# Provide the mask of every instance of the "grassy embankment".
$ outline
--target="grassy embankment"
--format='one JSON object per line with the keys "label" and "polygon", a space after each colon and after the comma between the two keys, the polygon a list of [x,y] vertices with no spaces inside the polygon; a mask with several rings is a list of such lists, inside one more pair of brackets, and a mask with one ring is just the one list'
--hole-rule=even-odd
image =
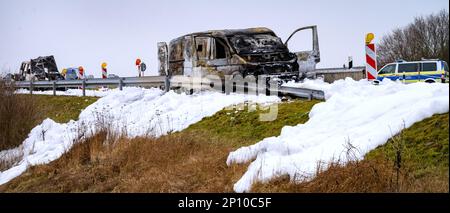
{"label": "grassy embankment", "polygon": [[[225,164],[228,153],[242,146],[252,144],[266,137],[278,135],[283,126],[307,122],[310,108],[318,101],[296,101],[279,105],[279,116],[275,122],[262,122],[258,120],[260,111],[255,112],[222,110],[211,117],[206,118],[183,131],[164,136],[158,139],[150,138],[121,139],[115,142],[106,140],[106,132],[99,133],[94,137],[76,145],[61,158],[47,165],[34,166],[18,178],[0,187],[1,191],[27,192],[32,191],[73,192],[231,192],[233,185],[246,170],[247,165],[233,165],[229,167]],[[433,192],[448,191],[448,114],[441,114],[422,121],[407,129],[384,145],[369,153],[364,160],[351,162],[347,166],[333,165],[327,170],[318,173],[314,181],[298,184],[290,183],[288,177],[283,177],[264,184],[256,184],[253,188],[254,192],[414,192]]]}

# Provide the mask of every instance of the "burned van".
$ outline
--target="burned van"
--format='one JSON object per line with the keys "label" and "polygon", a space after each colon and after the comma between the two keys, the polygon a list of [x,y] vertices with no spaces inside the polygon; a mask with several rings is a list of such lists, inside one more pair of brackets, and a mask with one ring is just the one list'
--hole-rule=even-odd
{"label": "burned van", "polygon": [[43,56],[27,61],[22,62],[18,73],[15,78],[16,81],[31,80],[63,80],[64,78],[59,72],[53,55],[48,56]]}
{"label": "burned van", "polygon": [[[271,30],[267,28],[255,28],[236,30],[218,30],[195,33],[182,36],[171,41],[168,46],[165,42],[158,42],[159,74],[164,75],[202,76],[210,74],[215,74],[220,76],[240,74],[244,76],[251,75],[275,75],[281,77],[292,78],[296,78],[303,73],[313,69],[320,60],[317,31],[316,25],[298,29],[284,42]],[[294,34],[303,30],[312,30],[313,50],[295,53],[289,51],[287,43]]]}

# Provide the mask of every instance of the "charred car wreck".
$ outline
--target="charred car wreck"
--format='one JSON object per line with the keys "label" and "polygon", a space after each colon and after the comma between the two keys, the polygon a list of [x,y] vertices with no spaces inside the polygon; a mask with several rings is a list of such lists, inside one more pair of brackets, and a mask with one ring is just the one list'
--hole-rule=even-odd
{"label": "charred car wreck", "polygon": [[[215,74],[221,76],[227,75],[232,76],[239,74],[244,76],[251,75],[265,75],[276,76],[282,79],[299,79],[305,77],[307,72],[315,69],[315,65],[320,61],[320,56],[316,26],[310,26],[297,29],[284,43],[273,31],[267,28],[255,28],[236,30],[216,30],[189,34],[172,40],[168,45],[164,42],[158,42],[158,56],[160,64],[159,71],[160,75],[165,75],[202,76],[210,74]],[[312,30],[312,50],[294,53],[289,51],[287,44],[294,34],[304,30]]]}
{"label": "charred car wreck", "polygon": [[63,80],[64,78],[59,72],[53,55],[49,56],[39,57],[35,59],[31,59],[30,61],[26,61],[22,63],[18,74],[15,75],[14,80],[18,81],[31,80]]}

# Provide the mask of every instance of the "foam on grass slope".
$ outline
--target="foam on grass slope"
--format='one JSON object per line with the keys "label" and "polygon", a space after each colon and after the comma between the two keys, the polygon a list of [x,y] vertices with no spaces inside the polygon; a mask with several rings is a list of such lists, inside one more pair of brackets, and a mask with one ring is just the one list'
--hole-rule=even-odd
{"label": "foam on grass slope", "polygon": [[111,131],[120,135],[124,134],[129,137],[148,136],[158,137],[170,132],[182,130],[208,116],[212,115],[225,107],[246,102],[263,103],[271,103],[281,101],[277,96],[257,96],[238,94],[227,95],[214,92],[204,92],[192,95],[178,94],[172,91],[165,93],[159,89],[147,89],[131,87],[122,91],[114,90],[82,111],[78,121],[70,121],[64,124],[57,123],[50,119],[45,120],[33,129],[23,144],[16,148],[0,152],[0,158],[12,158],[23,155],[20,161],[11,168],[0,173],[0,184],[5,183],[24,172],[29,166],[46,163],[55,160],[72,147],[74,141],[81,137],[88,137],[94,134],[106,126]]}
{"label": "foam on grass slope", "polygon": [[425,83],[403,84],[399,82],[394,82],[386,79],[377,86],[372,84],[366,80],[355,81],[348,78],[328,84],[318,80],[314,81],[308,81],[299,84],[291,83],[290,86],[305,87],[324,90],[326,97],[326,101],[315,105],[310,112],[308,122],[294,126],[287,126],[283,128],[279,136],[266,138],[256,144],[240,148],[229,154],[226,164],[252,162],[249,166],[247,171],[234,186],[235,192],[248,192],[255,181],[265,182],[283,175],[289,175],[293,181],[303,181],[312,179],[319,162],[327,162],[338,160],[343,163],[347,161],[346,151],[349,145],[355,146],[358,151],[356,157],[360,159],[369,151],[385,143],[393,136],[417,122],[436,114],[449,112],[449,84],[431,84]]}

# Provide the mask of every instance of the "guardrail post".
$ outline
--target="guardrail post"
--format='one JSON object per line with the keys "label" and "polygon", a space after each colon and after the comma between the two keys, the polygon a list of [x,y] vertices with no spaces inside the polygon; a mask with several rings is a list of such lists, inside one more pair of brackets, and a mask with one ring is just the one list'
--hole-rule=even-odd
{"label": "guardrail post", "polygon": [[83,79],[82,84],[82,89],[83,97],[86,96],[85,87],[86,89],[86,79]]}
{"label": "guardrail post", "polygon": [[165,82],[165,92],[168,92],[170,89],[170,81],[169,76],[166,75]]}
{"label": "guardrail post", "polygon": [[52,85],[53,87],[53,96],[56,96],[56,80],[55,82],[54,80],[52,84],[54,85]]}
{"label": "guardrail post", "polygon": [[30,79],[30,87],[29,85],[30,95],[34,94],[33,93],[33,79]]}
{"label": "guardrail post", "polygon": [[123,79],[121,78],[119,78],[119,90],[122,91],[123,87]]}

